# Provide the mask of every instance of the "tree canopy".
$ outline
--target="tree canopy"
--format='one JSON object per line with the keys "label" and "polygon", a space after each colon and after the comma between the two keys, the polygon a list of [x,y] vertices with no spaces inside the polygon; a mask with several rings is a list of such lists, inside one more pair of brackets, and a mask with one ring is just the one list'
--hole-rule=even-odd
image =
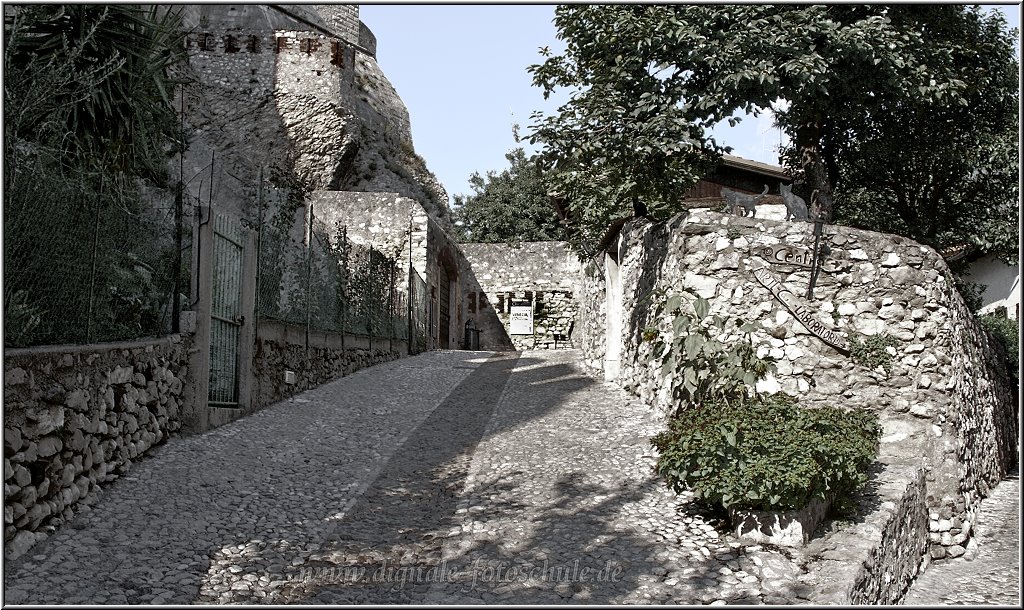
{"label": "tree canopy", "polygon": [[101,163],[115,172],[159,180],[165,172],[167,144],[178,139],[176,114],[171,106],[169,68],[185,56],[177,11],[133,5],[29,5],[20,7],[5,16],[5,138],[15,141],[29,141],[52,150],[65,164],[94,165]]}
{"label": "tree canopy", "polygon": [[564,229],[559,223],[555,210],[552,206],[544,180],[538,167],[532,160],[527,158],[522,148],[516,148],[505,155],[511,166],[500,173],[488,171],[485,177],[474,171],[469,180],[473,195],[456,195],[453,214],[457,240],[464,242],[499,242],[516,243],[524,241],[564,240]]}
{"label": "tree canopy", "polygon": [[574,89],[569,99],[552,117],[535,114],[529,140],[544,145],[540,160],[555,186],[569,199],[579,243],[593,242],[610,220],[632,214],[662,216],[677,210],[677,196],[697,181],[725,150],[707,135],[714,125],[741,112],[755,115],[781,98],[790,105],[777,119],[792,141],[791,170],[820,204],[820,216],[828,221],[833,213],[833,191],[840,166],[834,146],[845,140],[851,148],[870,139],[899,137],[885,121],[895,108],[968,108],[974,73],[958,61],[959,43],[949,34],[959,27],[963,6],[803,5],[569,5],[556,8],[555,24],[567,50],[559,56],[543,50],[546,60],[530,68],[534,82],[547,95],[562,86]]}
{"label": "tree canopy", "polygon": [[1017,259],[1018,246],[1019,144],[1019,63],[1013,48],[1014,36],[998,11],[984,13],[977,7],[923,7],[901,16],[914,21],[909,27],[929,30],[931,38],[944,41],[952,48],[950,59],[956,72],[963,75],[966,87],[960,94],[967,104],[951,104],[926,100],[885,104],[884,111],[866,117],[865,128],[854,138],[838,132],[827,134],[823,145],[830,163],[829,174],[837,189],[835,220],[843,224],[904,235],[942,251],[950,247],[967,246],[1011,260]]}

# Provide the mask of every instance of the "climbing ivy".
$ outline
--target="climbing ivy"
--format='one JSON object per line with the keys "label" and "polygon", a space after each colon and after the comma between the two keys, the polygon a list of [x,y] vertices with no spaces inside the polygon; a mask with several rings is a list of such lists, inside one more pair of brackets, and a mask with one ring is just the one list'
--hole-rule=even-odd
{"label": "climbing ivy", "polygon": [[850,357],[855,363],[872,370],[880,366],[889,374],[891,373],[891,365],[896,353],[895,347],[899,344],[897,339],[886,333],[882,333],[870,336],[858,335],[853,335],[849,338],[850,350]]}

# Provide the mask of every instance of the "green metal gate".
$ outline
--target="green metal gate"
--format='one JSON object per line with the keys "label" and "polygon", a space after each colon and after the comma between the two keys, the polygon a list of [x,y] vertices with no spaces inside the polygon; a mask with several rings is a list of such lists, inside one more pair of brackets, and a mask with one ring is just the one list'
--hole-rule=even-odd
{"label": "green metal gate", "polygon": [[426,283],[415,270],[410,268],[409,279],[409,304],[408,309],[409,323],[409,354],[417,354],[426,350],[428,333],[427,318],[427,308],[428,300]]}
{"label": "green metal gate", "polygon": [[208,404],[222,406],[237,406],[238,378],[238,354],[239,338],[244,318],[241,314],[241,283],[243,252],[243,230],[234,222],[214,211],[212,293],[210,343],[210,374]]}

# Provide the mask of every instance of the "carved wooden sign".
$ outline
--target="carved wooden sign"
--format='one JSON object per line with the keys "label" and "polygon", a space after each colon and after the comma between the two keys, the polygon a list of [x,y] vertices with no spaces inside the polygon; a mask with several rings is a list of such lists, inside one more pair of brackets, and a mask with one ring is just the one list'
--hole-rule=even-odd
{"label": "carved wooden sign", "polygon": [[[750,254],[760,257],[770,263],[782,265],[791,265],[808,269],[812,268],[813,254],[812,249],[796,245],[778,244],[771,245],[760,245],[751,247]],[[820,268],[824,272],[835,272],[841,270],[845,253],[830,251],[828,257],[823,257]]]}
{"label": "carved wooden sign", "polygon": [[777,245],[770,245],[758,246],[752,249],[752,254],[759,256],[770,262],[780,264],[788,264],[803,267],[810,268],[813,260],[813,253],[811,249],[797,246],[779,244]]}
{"label": "carved wooden sign", "polygon": [[757,267],[752,270],[755,279],[771,292],[776,299],[809,331],[817,336],[829,345],[843,352],[849,352],[849,345],[845,337],[826,327],[812,316],[812,312],[804,302],[791,291],[765,267]]}

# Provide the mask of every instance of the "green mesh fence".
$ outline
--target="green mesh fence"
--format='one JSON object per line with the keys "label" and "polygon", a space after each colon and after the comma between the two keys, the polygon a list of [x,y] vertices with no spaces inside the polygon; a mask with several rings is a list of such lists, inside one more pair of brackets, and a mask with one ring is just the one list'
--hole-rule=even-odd
{"label": "green mesh fence", "polygon": [[[183,230],[180,241],[176,240],[175,221],[177,207],[173,201],[154,202],[129,189],[79,184],[44,165],[26,162],[5,182],[4,207],[4,347],[112,341],[162,335],[175,331],[173,311],[175,288],[181,308],[188,301],[191,230]],[[191,217],[181,219],[183,226],[191,228]]]}
{"label": "green mesh fence", "polygon": [[258,264],[257,313],[259,317],[307,327],[312,330],[348,333],[383,338],[405,339],[408,335],[407,302],[404,287],[398,284],[405,276],[394,259],[369,246],[355,243],[348,238],[345,225],[331,227],[319,219],[313,218],[310,231],[303,235],[298,234],[295,227],[280,228],[269,222],[261,226]]}

